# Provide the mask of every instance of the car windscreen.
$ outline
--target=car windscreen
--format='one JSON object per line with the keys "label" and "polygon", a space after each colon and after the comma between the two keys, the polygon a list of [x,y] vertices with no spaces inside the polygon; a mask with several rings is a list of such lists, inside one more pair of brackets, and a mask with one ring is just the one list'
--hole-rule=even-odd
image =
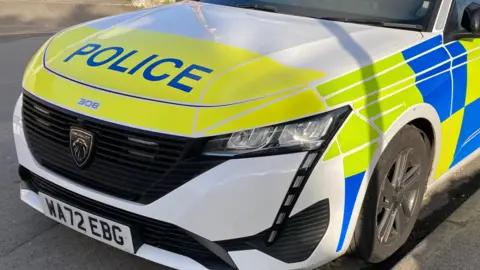
{"label": "car windscreen", "polygon": [[247,8],[280,13],[324,19],[342,21],[347,21],[355,23],[376,24],[380,26],[383,22],[388,27],[389,25],[406,26],[410,25],[415,27],[398,27],[401,28],[415,28],[421,30],[426,28],[433,13],[437,0],[264,0],[260,1],[242,0],[201,0],[199,1],[221,5],[225,5],[242,8]]}

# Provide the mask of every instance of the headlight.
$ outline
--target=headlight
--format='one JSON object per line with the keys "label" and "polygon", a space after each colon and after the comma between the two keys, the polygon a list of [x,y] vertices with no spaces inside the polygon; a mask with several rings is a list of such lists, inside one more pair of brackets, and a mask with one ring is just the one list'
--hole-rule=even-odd
{"label": "headlight", "polygon": [[208,141],[204,150],[204,155],[225,155],[262,154],[277,154],[286,152],[305,151],[315,150],[325,146],[341,125],[350,111],[350,107],[346,106],[336,110],[310,117],[279,125],[257,128],[214,137]]}

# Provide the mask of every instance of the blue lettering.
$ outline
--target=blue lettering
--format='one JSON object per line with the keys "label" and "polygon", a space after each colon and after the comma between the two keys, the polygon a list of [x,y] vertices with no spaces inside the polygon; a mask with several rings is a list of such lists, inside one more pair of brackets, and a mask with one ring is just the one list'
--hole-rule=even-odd
{"label": "blue lettering", "polygon": [[139,51],[134,50],[123,56],[119,59],[114,62],[113,64],[108,67],[108,69],[113,70],[124,73],[124,72],[128,70],[128,68],[120,66],[120,64],[130,57],[138,52]]}
{"label": "blue lettering", "polygon": [[[91,55],[87,61],[87,64],[90,66],[94,67],[103,65],[111,61],[116,58],[124,52],[124,49],[120,47],[108,47],[96,52],[92,55]],[[115,53],[113,55],[102,61],[96,62],[95,59],[96,57],[105,52],[107,52],[108,51],[115,51]]]}
{"label": "blue lettering", "polygon": [[180,83],[180,80],[185,77],[196,81],[198,81],[203,78],[202,77],[198,75],[190,73],[195,70],[201,71],[206,73],[210,73],[214,70],[194,64],[191,65],[181,72],[168,83],[169,86],[176,88],[185,92],[189,93],[193,88],[187,85]]}
{"label": "blue lettering", "polygon": [[159,65],[165,63],[173,63],[175,67],[176,68],[180,68],[183,66],[183,62],[181,60],[172,58],[165,58],[167,59],[162,59],[155,62],[145,69],[144,73],[143,74],[144,78],[151,81],[159,81],[167,78],[170,76],[169,74],[155,75],[152,74],[153,69],[154,69]]}
{"label": "blue lettering", "polygon": [[84,107],[89,108],[96,110],[101,106],[100,102],[95,102],[97,101],[86,99],[87,98],[82,98],[76,103],[79,105]]}
{"label": "blue lettering", "polygon": [[[189,66],[183,70],[181,70],[184,65],[184,61],[174,58],[156,59],[160,56],[154,54],[146,58],[137,64],[132,68],[121,65],[126,61],[139,52],[136,50],[132,50],[122,56],[125,51],[122,47],[116,46],[104,48],[99,44],[90,43],[75,51],[64,60],[66,63],[76,56],[81,56],[90,55],[86,62],[88,66],[93,67],[101,66],[113,61],[108,67],[109,70],[125,73],[126,72],[130,75],[136,74],[139,70],[144,68],[143,73],[144,79],[152,82],[161,81],[173,76],[173,78],[166,84],[170,87],[189,93],[194,88],[188,84],[188,80],[199,81],[205,76],[213,72],[214,70],[195,64]],[[89,108],[98,109],[101,104],[94,101],[82,98],[78,101],[78,105]],[[161,73],[159,66],[168,63],[173,64],[173,67],[180,70],[178,74]]]}
{"label": "blue lettering", "polygon": [[67,62],[77,55],[87,55],[91,53],[92,53],[102,47],[100,46],[102,45],[90,43],[82,47],[67,57],[64,61],[65,62]]}
{"label": "blue lettering", "polygon": [[159,56],[155,54],[154,54],[144,60],[138,64],[127,73],[131,75],[135,74],[140,68],[141,68],[149,62]]}

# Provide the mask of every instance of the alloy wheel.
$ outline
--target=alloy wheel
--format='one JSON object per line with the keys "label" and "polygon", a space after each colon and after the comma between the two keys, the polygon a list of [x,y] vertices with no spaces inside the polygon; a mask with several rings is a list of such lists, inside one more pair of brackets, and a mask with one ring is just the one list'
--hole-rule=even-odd
{"label": "alloy wheel", "polygon": [[381,244],[388,245],[394,242],[401,235],[403,231],[410,223],[415,221],[412,217],[413,212],[419,198],[417,198],[421,188],[420,174],[421,168],[420,162],[415,157],[414,148],[407,148],[400,152],[391,167],[384,181],[383,189],[380,194],[380,199],[377,205],[377,228],[376,233],[378,240]]}

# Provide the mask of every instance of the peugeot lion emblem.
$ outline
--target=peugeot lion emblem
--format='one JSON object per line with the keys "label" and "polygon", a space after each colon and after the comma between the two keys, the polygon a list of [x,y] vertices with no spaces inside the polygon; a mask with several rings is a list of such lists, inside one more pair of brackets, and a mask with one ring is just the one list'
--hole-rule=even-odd
{"label": "peugeot lion emblem", "polygon": [[75,162],[79,167],[83,167],[87,164],[90,159],[94,141],[94,134],[88,131],[78,128],[70,128],[70,147],[72,156]]}

